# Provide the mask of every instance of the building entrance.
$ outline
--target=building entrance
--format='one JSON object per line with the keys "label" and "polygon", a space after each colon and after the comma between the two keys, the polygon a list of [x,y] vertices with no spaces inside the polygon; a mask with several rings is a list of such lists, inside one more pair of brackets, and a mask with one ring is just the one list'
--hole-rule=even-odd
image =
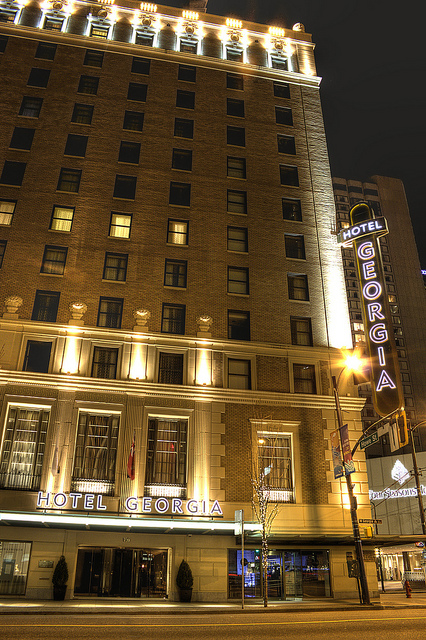
{"label": "building entrance", "polygon": [[73,590],[76,595],[135,598],[165,597],[167,593],[167,570],[168,550],[163,550],[85,547],[78,550],[75,585]]}

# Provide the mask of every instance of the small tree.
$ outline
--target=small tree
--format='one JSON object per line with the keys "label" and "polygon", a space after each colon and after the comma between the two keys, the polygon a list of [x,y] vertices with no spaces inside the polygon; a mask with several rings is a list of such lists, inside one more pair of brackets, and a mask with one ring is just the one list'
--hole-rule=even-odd
{"label": "small tree", "polygon": [[193,585],[193,577],[191,569],[188,563],[184,560],[182,560],[177,573],[176,580],[177,587],[181,590],[185,590],[192,589]]}
{"label": "small tree", "polygon": [[59,560],[54,570],[52,578],[52,582],[54,586],[62,587],[66,585],[69,577],[67,563],[64,556],[62,555]]}

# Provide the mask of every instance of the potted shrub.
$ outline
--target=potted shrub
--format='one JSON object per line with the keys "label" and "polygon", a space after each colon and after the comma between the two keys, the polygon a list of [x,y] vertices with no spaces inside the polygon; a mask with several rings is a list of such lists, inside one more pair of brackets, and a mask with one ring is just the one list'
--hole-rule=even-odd
{"label": "potted shrub", "polygon": [[68,572],[67,563],[64,556],[62,555],[59,560],[54,570],[52,579],[53,587],[53,592],[54,600],[64,600],[66,591],[68,578],[69,576]]}
{"label": "potted shrub", "polygon": [[181,602],[190,602],[192,597],[193,577],[191,569],[186,561],[182,560],[177,573],[176,579],[176,583],[179,590],[179,598]]}

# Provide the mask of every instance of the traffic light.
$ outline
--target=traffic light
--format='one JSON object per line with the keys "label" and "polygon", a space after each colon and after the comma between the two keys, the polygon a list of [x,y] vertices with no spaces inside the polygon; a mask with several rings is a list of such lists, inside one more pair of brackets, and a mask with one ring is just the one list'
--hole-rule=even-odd
{"label": "traffic light", "polygon": [[406,412],[402,408],[396,415],[397,433],[400,446],[401,448],[408,444],[408,433]]}

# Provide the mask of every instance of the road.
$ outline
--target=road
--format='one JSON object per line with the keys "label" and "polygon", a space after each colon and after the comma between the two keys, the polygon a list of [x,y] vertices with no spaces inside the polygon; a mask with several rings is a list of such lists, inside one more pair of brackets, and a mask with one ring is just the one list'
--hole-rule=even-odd
{"label": "road", "polygon": [[0,615],[0,640],[10,640],[86,640],[227,640],[330,640],[388,640],[393,637],[403,640],[424,640],[426,625],[426,609],[406,610],[391,609],[375,611],[354,609],[353,611],[289,612],[253,612],[206,615],[207,614],[145,615],[138,616],[112,615]]}

